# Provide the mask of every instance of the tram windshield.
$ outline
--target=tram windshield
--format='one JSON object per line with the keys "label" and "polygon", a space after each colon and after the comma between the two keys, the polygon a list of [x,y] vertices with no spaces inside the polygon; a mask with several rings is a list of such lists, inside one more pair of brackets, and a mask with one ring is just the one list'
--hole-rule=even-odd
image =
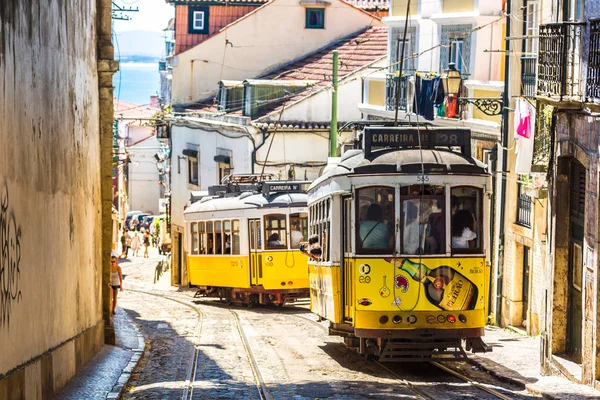
{"label": "tram windshield", "polygon": [[410,255],[419,254],[446,254],[445,240],[446,236],[444,205],[444,187],[433,185],[412,185],[401,187],[402,211],[402,218],[401,253]]}
{"label": "tram windshield", "polygon": [[290,249],[296,249],[300,248],[301,242],[306,242],[308,237],[308,213],[296,213],[290,215]]}
{"label": "tram windshield", "polygon": [[394,236],[395,216],[395,191],[394,187],[380,186],[370,187],[362,188],[357,191],[359,219],[358,240],[357,247],[359,252],[370,253],[376,250],[379,252],[392,252],[395,244]]}

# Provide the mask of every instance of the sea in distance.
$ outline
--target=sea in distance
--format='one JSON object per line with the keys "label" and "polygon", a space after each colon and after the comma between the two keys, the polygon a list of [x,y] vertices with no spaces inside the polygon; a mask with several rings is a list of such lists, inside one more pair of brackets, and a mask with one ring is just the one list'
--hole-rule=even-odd
{"label": "sea in distance", "polygon": [[121,61],[119,70],[113,75],[114,97],[119,100],[136,104],[142,105],[150,103],[150,96],[154,94],[158,94],[160,89],[160,76],[158,70],[158,62],[129,62]]}

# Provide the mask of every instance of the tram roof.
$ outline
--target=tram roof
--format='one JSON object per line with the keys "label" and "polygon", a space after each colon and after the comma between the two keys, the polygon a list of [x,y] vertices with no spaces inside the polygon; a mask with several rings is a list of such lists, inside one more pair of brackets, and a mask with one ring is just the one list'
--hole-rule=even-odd
{"label": "tram roof", "polygon": [[448,149],[383,149],[374,151],[366,158],[363,150],[348,150],[341,158],[340,163],[328,166],[320,177],[314,181],[309,190],[317,186],[321,183],[336,176],[396,174],[421,174],[423,169],[425,174],[487,174],[486,165],[476,159]]}
{"label": "tram roof", "polygon": [[247,192],[235,197],[215,197],[198,201],[194,203],[183,212],[186,214],[201,212],[223,211],[232,210],[238,210],[258,208],[298,207],[307,206],[308,195],[305,193],[273,193],[267,196],[266,195]]}

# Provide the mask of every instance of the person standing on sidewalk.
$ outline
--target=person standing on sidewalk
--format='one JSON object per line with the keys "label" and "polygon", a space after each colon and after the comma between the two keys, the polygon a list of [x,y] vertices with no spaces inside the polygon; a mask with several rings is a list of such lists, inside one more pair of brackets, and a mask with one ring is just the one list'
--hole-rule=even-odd
{"label": "person standing on sidewalk", "polygon": [[148,250],[150,246],[150,235],[148,230],[146,230],[143,237],[143,244],[145,248],[144,254],[144,258],[148,258],[149,257],[148,252]]}
{"label": "person standing on sidewalk", "polygon": [[130,241],[130,239],[127,228],[126,227],[123,231],[121,238],[122,252],[121,257],[126,259],[128,257],[128,253]]}
{"label": "person standing on sidewalk", "polygon": [[131,240],[131,248],[134,256],[136,257],[138,256],[138,252],[141,246],[141,243],[140,238],[138,234],[138,232],[134,232],[134,235],[132,239]]}
{"label": "person standing on sidewalk", "polygon": [[111,258],[111,277],[112,299],[112,315],[114,315],[117,303],[117,297],[119,291],[123,291],[122,280],[122,268],[118,265],[118,261],[117,257],[113,255]]}

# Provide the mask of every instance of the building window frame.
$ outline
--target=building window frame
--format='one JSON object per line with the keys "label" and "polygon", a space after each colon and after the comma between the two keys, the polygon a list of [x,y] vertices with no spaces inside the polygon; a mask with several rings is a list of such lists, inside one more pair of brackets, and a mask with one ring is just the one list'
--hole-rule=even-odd
{"label": "building window frame", "polygon": [[188,183],[191,185],[199,186],[200,185],[199,176],[199,163],[198,158],[188,156],[187,160],[188,168]]}
{"label": "building window frame", "polygon": [[324,23],[325,15],[325,8],[306,8],[306,12],[305,27],[307,29],[325,29]]}
{"label": "building window frame", "polygon": [[209,8],[202,6],[195,6],[193,7],[189,7],[188,22],[188,33],[193,34],[209,34]]}

